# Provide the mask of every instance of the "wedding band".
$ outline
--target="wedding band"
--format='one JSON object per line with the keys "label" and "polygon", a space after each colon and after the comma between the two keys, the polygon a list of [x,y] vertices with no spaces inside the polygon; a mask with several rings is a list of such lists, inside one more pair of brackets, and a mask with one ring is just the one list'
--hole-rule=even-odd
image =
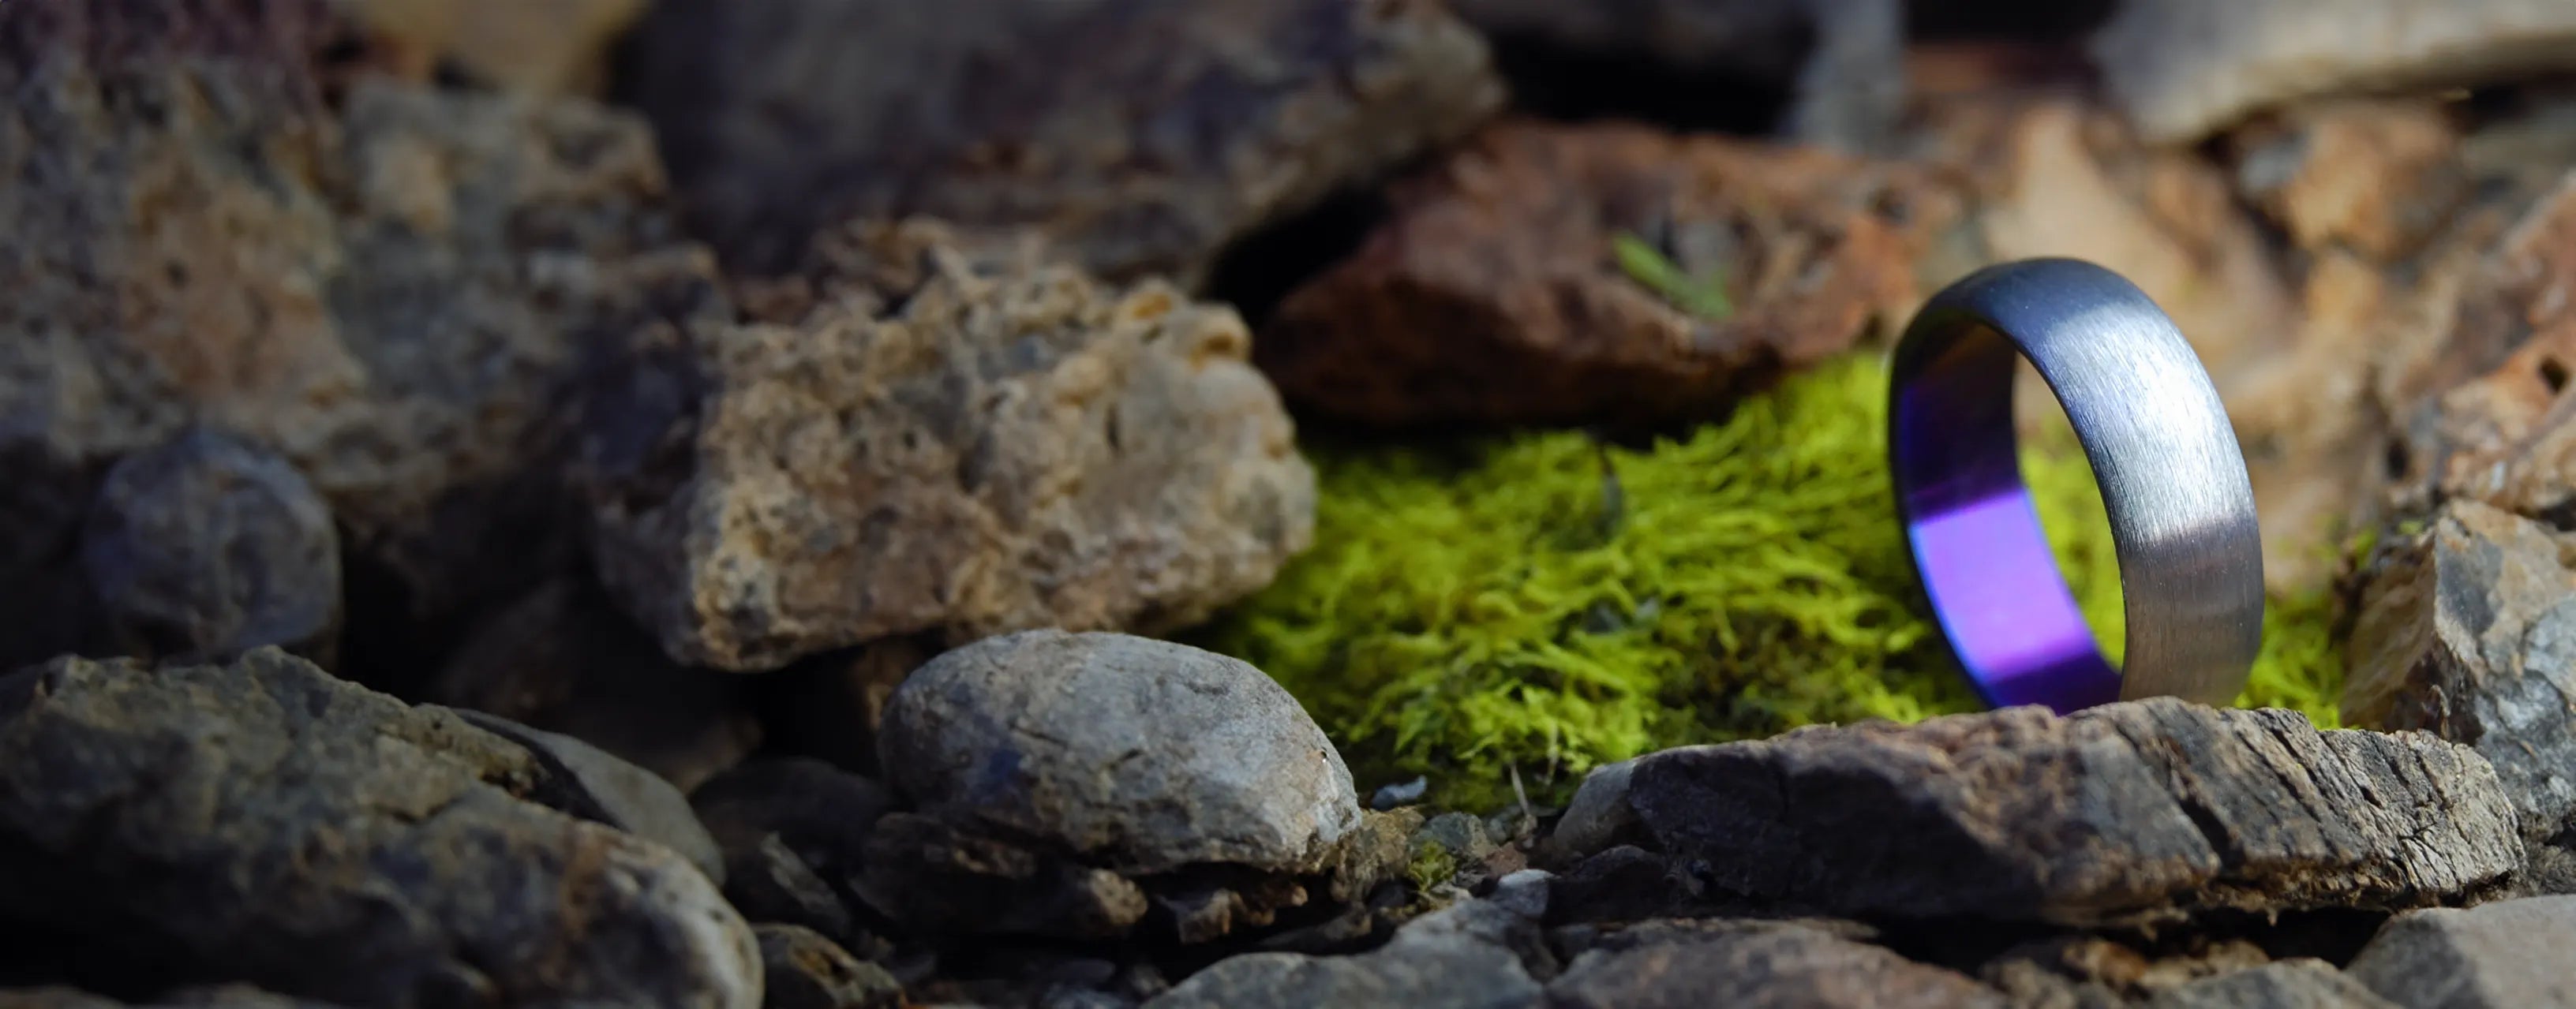
{"label": "wedding band", "polygon": [[[1956,282],[1930,299],[1909,324],[1895,351],[1888,412],[1889,461],[1916,571],[1951,650],[1989,705],[2039,704],[2063,713],[2119,699],[2169,695],[2218,706],[2240,694],[2261,642],[2264,591],[2256,513],[2244,459],[2217,393],[2179,329],[2141,290],[2108,269],[2071,259],[2034,259],[1988,267]],[[2057,397],[2092,467],[2109,516],[2124,597],[2127,637],[2122,669],[2105,659],[2055,563],[2019,471],[2012,405],[2016,355],[2028,359]]]}

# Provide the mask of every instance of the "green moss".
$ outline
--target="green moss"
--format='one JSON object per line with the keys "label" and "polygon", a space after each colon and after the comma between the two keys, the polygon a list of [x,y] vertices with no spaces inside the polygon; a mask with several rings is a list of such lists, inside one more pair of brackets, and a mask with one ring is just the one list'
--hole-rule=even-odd
{"label": "green moss", "polygon": [[[1641,450],[1605,447],[1576,432],[1533,433],[1482,441],[1399,447],[1308,446],[1322,477],[1316,544],[1270,587],[1195,636],[1200,644],[1250,660],[1289,687],[1344,747],[1365,783],[1428,774],[1441,803],[1494,809],[1510,798],[1507,769],[1519,769],[1537,797],[1559,800],[1588,767],[1660,747],[1768,735],[1796,725],[1884,718],[1906,721],[1978,707],[1938,643],[1915,586],[1895,520],[1883,455],[1884,364],[1855,355],[1801,376],[1741,406],[1730,419]],[[2116,646],[2120,610],[2115,560],[2100,503],[2069,433],[2032,439],[2024,470],[2083,609]],[[2325,601],[2275,601],[2249,700],[2330,716],[2336,679]]]}
{"label": "green moss", "polygon": [[1435,842],[1417,839],[1413,842],[1407,869],[1407,877],[1417,892],[1428,891],[1455,878],[1458,866],[1455,855],[1445,847]]}

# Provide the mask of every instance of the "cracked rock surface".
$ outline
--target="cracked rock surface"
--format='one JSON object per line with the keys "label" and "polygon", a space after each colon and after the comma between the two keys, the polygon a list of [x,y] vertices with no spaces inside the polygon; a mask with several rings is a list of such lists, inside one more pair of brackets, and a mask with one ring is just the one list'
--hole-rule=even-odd
{"label": "cracked rock surface", "polygon": [[1797,730],[1769,740],[1668,750],[1638,760],[1627,800],[1664,852],[1690,863],[1712,889],[1840,914],[1959,915],[2080,925],[2141,921],[2222,909],[2261,911],[2328,906],[2401,909],[2493,895],[2523,863],[2516,813],[2493,768],[2472,750],[2419,733],[2319,732],[2295,712],[2215,709],[2162,699],[2111,704],[2061,719],[2035,707],[1935,718],[1907,728],[1883,723]]}

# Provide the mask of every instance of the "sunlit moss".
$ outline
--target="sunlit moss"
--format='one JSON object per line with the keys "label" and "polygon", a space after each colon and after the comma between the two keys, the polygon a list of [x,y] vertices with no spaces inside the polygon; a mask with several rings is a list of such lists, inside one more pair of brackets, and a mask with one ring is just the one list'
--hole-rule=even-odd
{"label": "sunlit moss", "polygon": [[[1508,798],[1507,765],[1553,800],[1592,765],[1667,746],[1768,735],[1796,725],[1885,718],[1903,721],[1978,707],[1941,649],[1912,580],[1883,462],[1885,367],[1875,356],[1838,360],[1745,403],[1727,421],[1639,450],[1603,446],[1579,432],[1531,433],[1475,443],[1362,448],[1309,446],[1322,478],[1315,548],[1291,564],[1274,585],[1196,636],[1202,644],[1249,660],[1290,688],[1344,747],[1365,783],[1429,774],[1438,800],[1467,807],[1495,807]],[[2100,503],[2070,435],[2038,437],[2025,453],[2025,472],[2084,611],[2116,646],[2120,612],[2115,560]],[[2339,665],[2332,659],[2325,600],[2274,601],[2250,699],[2330,718]]]}

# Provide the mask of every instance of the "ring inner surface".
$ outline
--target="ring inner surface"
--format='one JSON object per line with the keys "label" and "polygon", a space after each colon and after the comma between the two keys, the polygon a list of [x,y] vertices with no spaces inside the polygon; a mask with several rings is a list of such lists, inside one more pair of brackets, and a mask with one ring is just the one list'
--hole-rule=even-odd
{"label": "ring inner surface", "polygon": [[2040,703],[2062,713],[2118,699],[2120,674],[2103,656],[2057,565],[2018,467],[2011,392],[2018,355],[2009,341],[1982,323],[1964,326],[1943,346],[1923,347],[1916,359],[1897,369],[1898,390],[1891,427],[1896,482],[1920,576],[1949,644],[1988,703],[1998,707]]}

